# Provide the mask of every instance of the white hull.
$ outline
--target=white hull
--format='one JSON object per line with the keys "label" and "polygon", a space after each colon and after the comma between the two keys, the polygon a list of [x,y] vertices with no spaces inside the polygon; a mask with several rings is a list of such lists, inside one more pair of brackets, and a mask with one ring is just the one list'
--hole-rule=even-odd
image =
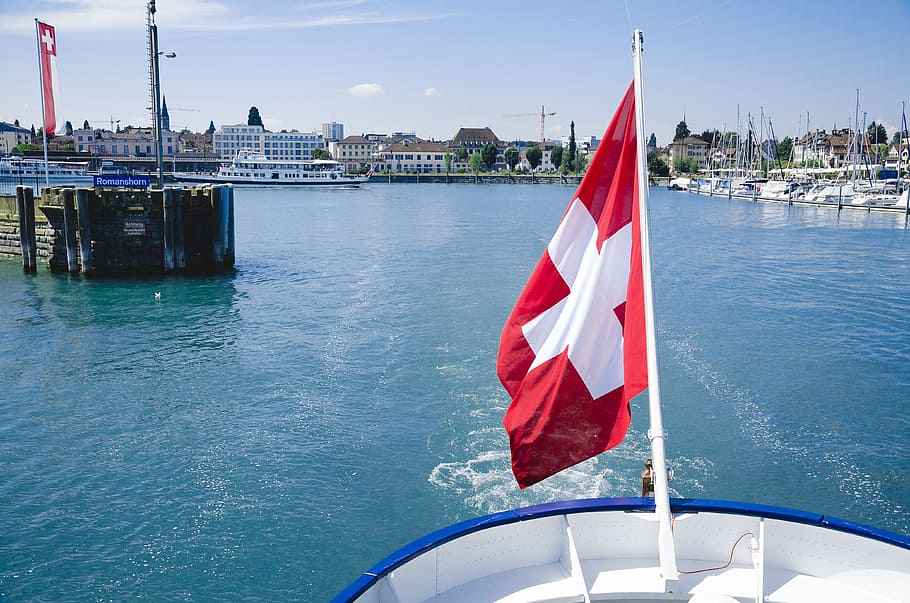
{"label": "white hull", "polygon": [[229,164],[222,165],[217,173],[207,174],[185,173],[175,173],[174,178],[181,182],[193,183],[230,184],[242,186],[288,186],[331,187],[356,187],[369,180],[369,176],[347,176],[342,165],[333,160],[286,160],[272,159],[261,154],[242,150]]}
{"label": "white hull", "polygon": [[418,540],[378,564],[335,598],[334,602],[382,603],[488,601],[510,602],[671,601],[877,602],[910,600],[910,539],[823,516],[777,508],[716,501],[672,500],[674,539],[680,573],[677,581],[662,578],[656,547],[658,524],[653,514],[653,499],[599,499],[552,504],[500,513],[459,524]]}
{"label": "white hull", "polygon": [[87,164],[74,162],[47,162],[47,167],[45,171],[45,161],[38,159],[24,159],[16,157],[8,157],[0,159],[0,183],[6,187],[13,188],[18,185],[32,186],[39,195],[46,185],[52,186],[93,186],[93,175],[87,171]]}
{"label": "white hull", "polygon": [[276,179],[233,176],[205,175],[199,174],[175,173],[174,178],[179,182],[213,184],[232,184],[236,186],[288,186],[321,187],[357,187],[370,179],[363,177],[354,178],[350,177],[340,177],[333,179],[316,179],[303,181],[283,180]]}

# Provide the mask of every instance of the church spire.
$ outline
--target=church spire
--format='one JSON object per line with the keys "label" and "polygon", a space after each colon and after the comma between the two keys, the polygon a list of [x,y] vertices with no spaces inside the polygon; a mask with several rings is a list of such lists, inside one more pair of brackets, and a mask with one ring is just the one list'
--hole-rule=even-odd
{"label": "church spire", "polygon": [[170,130],[169,116],[166,104],[166,97],[162,97],[161,118],[160,116],[161,124],[161,128],[165,130]]}

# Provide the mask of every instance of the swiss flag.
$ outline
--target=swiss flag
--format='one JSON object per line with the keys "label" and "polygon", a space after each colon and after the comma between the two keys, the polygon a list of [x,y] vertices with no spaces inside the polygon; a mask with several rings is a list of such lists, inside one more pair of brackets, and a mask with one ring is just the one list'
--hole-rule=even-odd
{"label": "swiss flag", "polygon": [[37,27],[42,90],[45,131],[47,135],[53,135],[60,132],[63,127],[62,113],[60,109],[60,91],[59,78],[57,72],[57,50],[55,28],[45,23],[37,21]]}
{"label": "swiss flag", "polygon": [[615,446],[623,440],[630,423],[630,400],[647,387],[647,368],[638,194],[638,165],[633,82],[627,90],[555,234],[518,299],[502,333],[496,371],[512,400],[503,421],[510,438],[513,472],[522,489]]}

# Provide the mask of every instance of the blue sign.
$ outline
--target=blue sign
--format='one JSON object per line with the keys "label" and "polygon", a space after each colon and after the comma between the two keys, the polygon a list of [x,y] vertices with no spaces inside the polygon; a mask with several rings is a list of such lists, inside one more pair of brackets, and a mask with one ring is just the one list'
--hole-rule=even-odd
{"label": "blue sign", "polygon": [[116,188],[149,188],[150,184],[150,178],[146,176],[118,175],[97,175],[93,178],[95,187]]}

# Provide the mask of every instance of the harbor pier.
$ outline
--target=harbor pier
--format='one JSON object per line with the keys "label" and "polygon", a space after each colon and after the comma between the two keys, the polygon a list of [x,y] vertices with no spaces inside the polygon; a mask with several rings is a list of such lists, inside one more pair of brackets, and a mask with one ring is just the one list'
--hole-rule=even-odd
{"label": "harbor pier", "polygon": [[30,187],[17,186],[15,199],[9,196],[0,198],[0,256],[20,256],[26,273],[37,273],[38,258],[43,259],[52,273],[123,276],[156,274],[169,272],[210,273],[233,268],[235,258],[233,186],[228,185],[192,187],[169,187],[162,189],[131,189],[54,187],[45,189],[37,204]]}

